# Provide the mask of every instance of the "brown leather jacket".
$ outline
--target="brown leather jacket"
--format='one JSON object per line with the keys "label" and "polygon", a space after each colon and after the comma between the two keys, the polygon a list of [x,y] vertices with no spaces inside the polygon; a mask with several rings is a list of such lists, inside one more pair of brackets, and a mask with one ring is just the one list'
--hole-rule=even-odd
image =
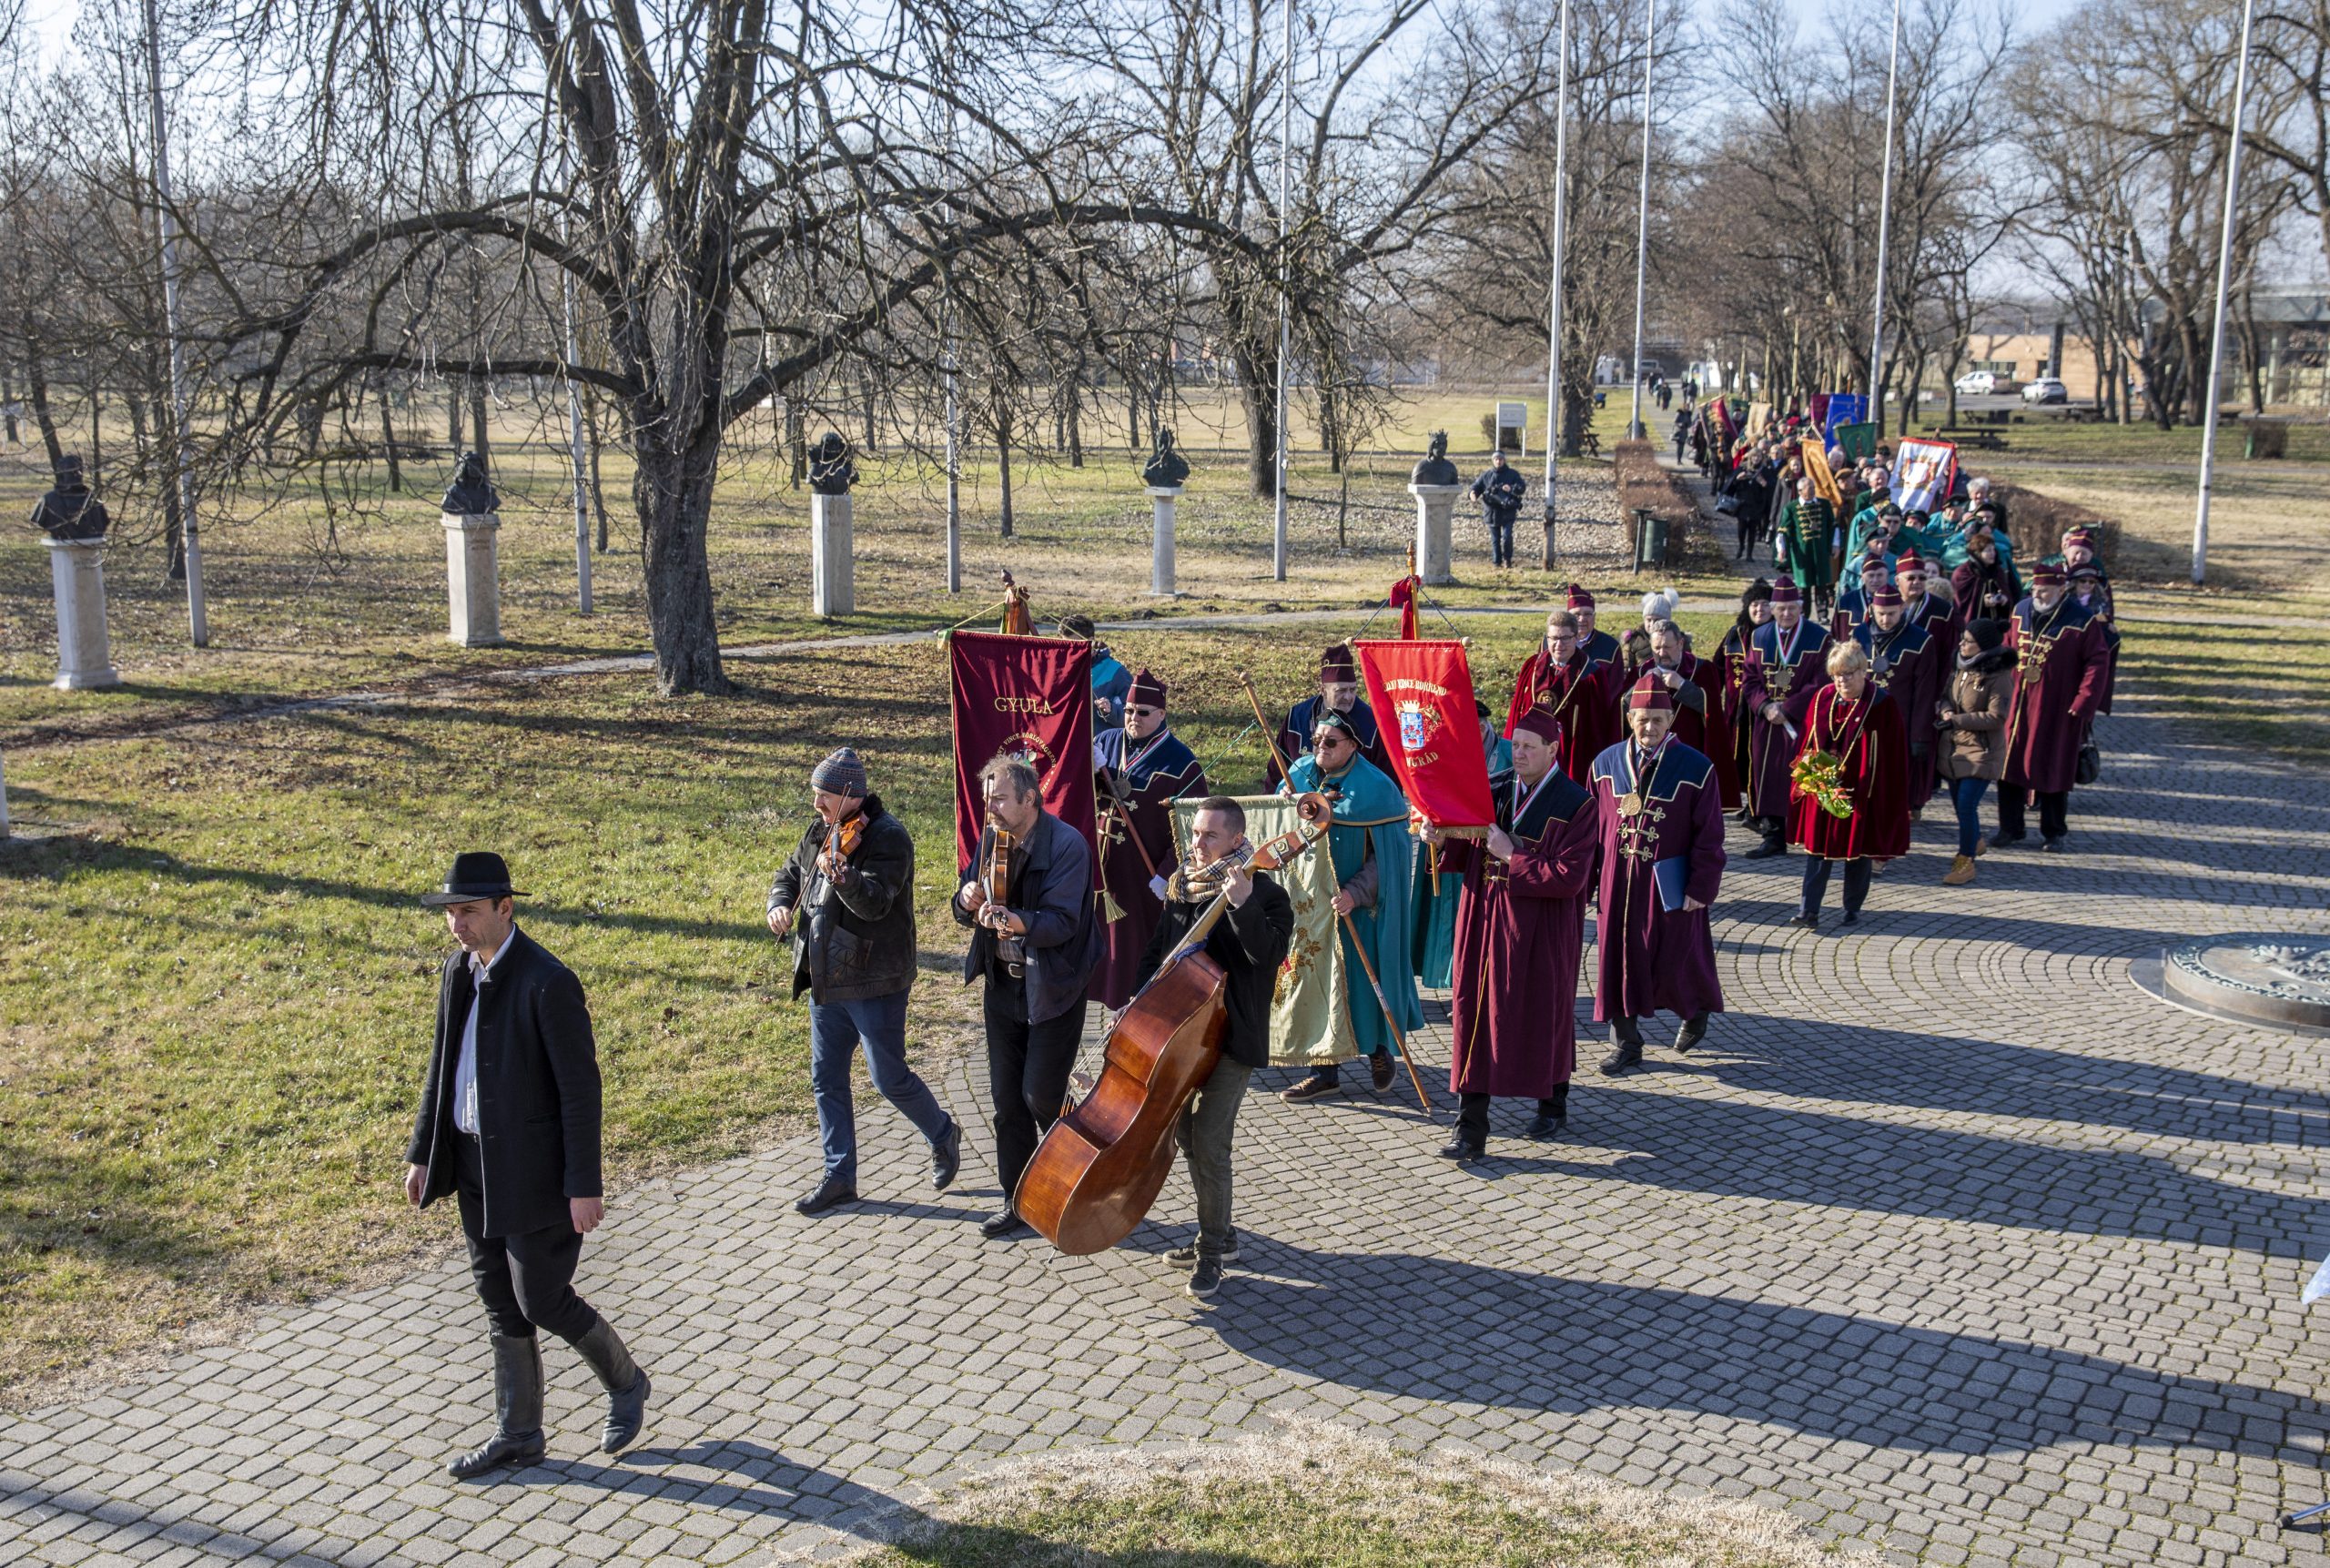
{"label": "brown leather jacket", "polygon": [[1955,711],[1942,731],[1937,768],[1940,777],[1953,781],[1963,778],[2001,779],[2004,770],[2004,726],[2012,703],[2015,679],[2013,652],[2003,648],[1983,654],[1971,668],[1958,665],[1951,672],[1944,704]]}

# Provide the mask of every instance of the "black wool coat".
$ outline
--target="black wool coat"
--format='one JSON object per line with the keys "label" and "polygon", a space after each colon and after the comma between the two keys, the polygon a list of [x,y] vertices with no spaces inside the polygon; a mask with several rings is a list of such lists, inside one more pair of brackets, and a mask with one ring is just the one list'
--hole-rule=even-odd
{"label": "black wool coat", "polygon": [[519,929],[481,989],[473,983],[467,954],[456,951],[443,965],[434,1044],[423,1084],[406,1160],[427,1168],[422,1207],[457,1189],[453,1086],[461,1043],[473,996],[479,1002],[476,1057],[484,1236],[501,1238],[572,1223],[569,1199],[603,1197],[601,1160],[602,1100],[593,1036],[582,986],[572,972]]}
{"label": "black wool coat", "polygon": [[[1224,970],[1224,996],[1227,1022],[1221,1047],[1225,1057],[1255,1069],[1269,1066],[1270,1013],[1277,974],[1289,951],[1295,920],[1289,895],[1265,873],[1253,875],[1253,890],[1242,906],[1228,910],[1207,936],[1204,953]],[[1138,972],[1138,984],[1145,986],[1208,906],[1198,903],[1169,902]]]}
{"label": "black wool coat", "polygon": [[859,809],[865,823],[864,835],[836,882],[826,879],[818,862],[831,830],[821,819],[813,823],[775,880],[765,901],[770,914],[782,905],[795,911],[793,996],[808,991],[816,1005],[886,996],[911,986],[916,976],[917,947],[914,903],[914,845],[906,825],[884,808],[878,796],[868,795]]}

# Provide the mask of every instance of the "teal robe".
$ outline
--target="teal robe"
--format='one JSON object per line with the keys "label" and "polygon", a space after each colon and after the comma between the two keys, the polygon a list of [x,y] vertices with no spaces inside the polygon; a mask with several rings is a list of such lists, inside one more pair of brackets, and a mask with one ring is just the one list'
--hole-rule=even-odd
{"label": "teal robe", "polygon": [[[1403,1037],[1422,1027],[1423,1017],[1411,956],[1413,843],[1408,831],[1409,804],[1391,778],[1360,756],[1339,777],[1324,779],[1314,757],[1305,756],[1292,764],[1288,792],[1298,794],[1334,787],[1342,793],[1334,804],[1329,846],[1339,885],[1360,874],[1372,846],[1378,870],[1373,905],[1353,910],[1346,922],[1339,922],[1353,1035],[1363,1056],[1399,1048],[1383,1014],[1387,1004]],[[1383,987],[1383,1003],[1380,1005],[1353,943],[1354,932]]]}

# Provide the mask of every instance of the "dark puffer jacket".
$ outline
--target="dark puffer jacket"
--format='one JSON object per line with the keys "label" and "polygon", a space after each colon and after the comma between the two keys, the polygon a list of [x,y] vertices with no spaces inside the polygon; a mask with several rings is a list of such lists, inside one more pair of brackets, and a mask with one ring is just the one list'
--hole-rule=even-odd
{"label": "dark puffer jacket", "polygon": [[827,882],[817,864],[830,829],[821,819],[813,823],[772,885],[767,899],[768,911],[789,906],[795,913],[793,995],[809,992],[815,1004],[862,1000],[893,994],[912,986],[917,967],[917,929],[913,905],[914,846],[905,824],[884,809],[877,795],[868,795],[862,805],[865,833],[837,881]]}

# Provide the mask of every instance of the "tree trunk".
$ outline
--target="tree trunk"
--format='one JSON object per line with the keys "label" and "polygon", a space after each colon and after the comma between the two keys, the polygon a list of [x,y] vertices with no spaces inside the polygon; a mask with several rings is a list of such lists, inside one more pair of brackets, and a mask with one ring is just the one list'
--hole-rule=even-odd
{"label": "tree trunk", "polygon": [[[734,690],[722,667],[708,564],[707,534],[719,443],[715,433],[689,442],[674,452],[642,440],[637,451],[633,500],[641,521],[643,579],[659,693],[669,697],[699,693],[724,696]],[[672,412],[657,409],[654,417],[633,419],[633,430],[647,432],[674,429]]]}
{"label": "tree trunk", "polygon": [[90,423],[90,455],[87,476],[90,488],[95,491],[101,486],[104,465],[104,452],[102,430],[103,408],[101,393],[93,385],[89,392]]}
{"label": "tree trunk", "polygon": [[488,410],[487,388],[481,377],[471,381],[471,423],[474,432],[474,450],[482,460],[489,476],[491,471],[491,455],[487,419]]}
{"label": "tree trunk", "polygon": [[1072,469],[1080,469],[1085,465],[1080,427],[1081,386],[1079,380],[1071,380],[1068,391],[1069,400],[1066,411],[1066,430],[1069,464]]}
{"label": "tree trunk", "polygon": [[610,549],[610,521],[602,483],[601,462],[603,441],[594,393],[586,389],[583,402],[590,496],[597,524],[596,550],[603,554]]}
{"label": "tree trunk", "polygon": [[392,416],[391,398],[385,384],[376,389],[380,399],[380,417],[389,487],[391,493],[402,493],[402,477]]}
{"label": "tree trunk", "polygon": [[20,444],[20,431],[15,400],[13,376],[4,369],[0,369],[0,422],[5,422],[5,440],[11,447]]}
{"label": "tree trunk", "polygon": [[1007,540],[1014,537],[1014,518],[1011,466],[1011,419],[999,409],[994,419],[997,449],[999,461],[1000,537]]}
{"label": "tree trunk", "polygon": [[463,433],[463,416],[461,384],[457,381],[449,381],[447,413],[448,441],[457,461],[461,449]]}
{"label": "tree trunk", "polygon": [[1252,495],[1265,500],[1277,494],[1276,450],[1278,439],[1274,385],[1265,385],[1258,375],[1254,360],[1241,349],[1236,355],[1239,387],[1246,415],[1250,440],[1249,465],[1250,489]]}
{"label": "tree trunk", "polygon": [[35,348],[28,357],[27,369],[30,400],[49,460],[52,470],[61,463],[64,453],[50,402],[44,360]]}

